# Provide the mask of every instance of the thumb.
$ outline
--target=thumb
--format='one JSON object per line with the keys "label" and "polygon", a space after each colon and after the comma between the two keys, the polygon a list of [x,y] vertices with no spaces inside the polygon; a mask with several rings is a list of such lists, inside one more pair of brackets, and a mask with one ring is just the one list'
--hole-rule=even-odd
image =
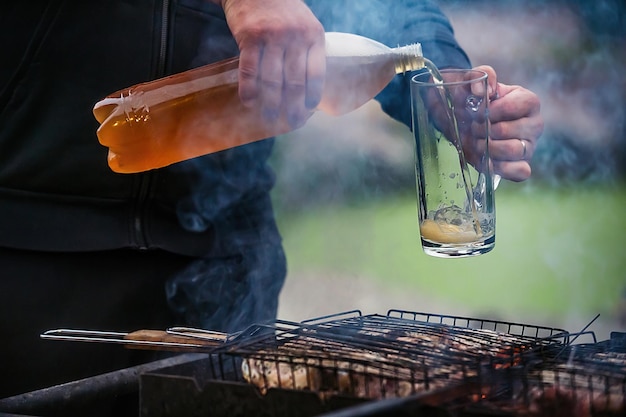
{"label": "thumb", "polygon": [[497,99],[499,95],[497,77],[496,71],[490,66],[486,65],[482,65],[472,68],[475,70],[483,71],[487,73],[488,77],[488,96],[490,100]]}
{"label": "thumb", "polygon": [[501,83],[498,83],[497,89],[498,95],[501,98],[513,91],[518,89],[520,88],[516,85],[509,85]]}

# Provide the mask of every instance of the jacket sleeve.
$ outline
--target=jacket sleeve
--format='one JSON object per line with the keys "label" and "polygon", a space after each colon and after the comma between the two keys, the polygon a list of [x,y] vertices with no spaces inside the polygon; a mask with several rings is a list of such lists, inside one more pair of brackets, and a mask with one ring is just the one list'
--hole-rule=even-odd
{"label": "jacket sleeve", "polygon": [[[472,67],[469,58],[459,45],[449,20],[435,3],[429,0],[346,0],[340,1],[318,0],[307,0],[307,3],[323,25],[326,31],[336,31],[353,33],[368,37],[392,47],[418,42],[422,45],[423,55],[440,68],[467,68]],[[395,119],[411,127],[410,82],[412,73],[399,75],[376,97],[385,112]]]}

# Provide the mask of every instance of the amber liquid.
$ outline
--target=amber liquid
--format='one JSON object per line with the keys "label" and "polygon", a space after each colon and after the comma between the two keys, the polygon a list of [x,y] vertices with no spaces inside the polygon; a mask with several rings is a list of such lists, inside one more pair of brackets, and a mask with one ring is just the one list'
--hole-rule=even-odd
{"label": "amber liquid", "polygon": [[[139,172],[161,167],[198,156],[220,151],[274,135],[288,132],[290,128],[284,119],[269,124],[258,111],[244,106],[238,98],[238,83],[230,82],[171,99],[165,96],[155,104],[136,107],[130,103],[131,108],[121,112],[118,105],[96,107],[93,114],[102,123],[97,133],[101,143],[109,148],[109,165],[115,172],[126,173]],[[183,82],[237,70],[239,60],[232,60],[214,67],[204,67],[192,72],[183,73],[173,77],[133,87],[129,93],[115,93],[112,97],[126,96],[125,101],[138,97],[139,104],[144,93],[170,83]]]}
{"label": "amber liquid", "polygon": [[478,241],[483,236],[477,233],[475,229],[466,230],[461,226],[448,223],[440,223],[430,219],[424,219],[420,225],[420,232],[423,238],[431,241],[437,243],[452,244],[469,243]]}
{"label": "amber liquid", "polygon": [[[232,59],[133,87],[113,94],[95,106],[94,113],[101,125],[97,132],[100,143],[109,148],[108,164],[113,171],[121,173],[141,172],[282,134],[293,130],[284,118],[273,122],[267,122],[259,109],[246,107],[239,100],[237,78],[238,58]],[[356,109],[370,100],[384,88],[396,74],[393,54],[384,57],[329,57],[327,61],[327,75],[319,109],[333,115],[340,115]],[[187,86],[194,82],[205,83],[213,78],[220,77],[214,86],[177,97],[168,97],[166,86],[177,84]],[[144,102],[150,94],[150,103]]]}

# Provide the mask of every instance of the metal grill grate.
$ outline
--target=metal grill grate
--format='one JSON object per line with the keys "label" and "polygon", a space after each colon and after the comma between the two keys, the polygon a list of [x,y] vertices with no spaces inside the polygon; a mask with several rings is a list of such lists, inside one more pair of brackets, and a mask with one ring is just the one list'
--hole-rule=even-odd
{"label": "metal grill grate", "polygon": [[[484,400],[484,407],[514,412],[520,416],[553,416],[586,417],[598,416],[609,417],[625,416],[626,410],[626,351],[615,351],[611,341],[596,343],[584,343],[564,346],[553,356],[544,356],[541,360],[525,366],[509,374],[506,380],[500,379],[500,394]],[[492,385],[492,392],[497,392]]]}
{"label": "metal grill grate", "polygon": [[[331,316],[327,316],[297,324],[292,323],[286,328],[277,322],[274,333],[255,337],[240,337],[238,341],[225,347],[229,355],[240,358],[242,363],[242,377],[256,386],[264,393],[273,388],[305,390],[316,392],[323,398],[339,394],[362,398],[375,399],[407,396],[416,393],[458,385],[467,385],[467,394],[476,394],[478,383],[486,370],[500,369],[519,365],[524,356],[538,347],[563,346],[555,335],[567,335],[563,330],[525,326],[521,334],[504,333],[486,327],[497,322],[469,319],[465,323],[480,322],[481,327],[475,328],[444,323],[444,316],[429,315],[428,320],[418,320],[419,312],[407,319],[404,312],[399,316],[391,312],[386,316],[378,314],[363,316],[358,310]],[[514,329],[516,325],[508,322],[508,330]],[[532,337],[525,331],[532,328]]]}

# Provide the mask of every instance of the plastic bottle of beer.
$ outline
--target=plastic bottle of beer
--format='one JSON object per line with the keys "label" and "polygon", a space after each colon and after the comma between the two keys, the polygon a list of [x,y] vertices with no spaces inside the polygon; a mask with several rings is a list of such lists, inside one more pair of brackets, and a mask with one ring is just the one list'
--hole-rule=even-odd
{"label": "plastic bottle of beer", "polygon": [[[101,125],[97,132],[100,143],[109,148],[108,164],[113,171],[121,173],[141,172],[289,132],[292,128],[286,120],[280,119],[271,123],[264,119],[259,109],[243,106],[238,95],[238,57],[226,60],[127,88],[111,94],[96,104],[92,112]],[[326,79],[318,109],[332,115],[340,115],[357,109],[378,94],[398,73],[424,68],[420,43],[391,48],[368,38],[352,34],[329,31],[326,35]]]}

